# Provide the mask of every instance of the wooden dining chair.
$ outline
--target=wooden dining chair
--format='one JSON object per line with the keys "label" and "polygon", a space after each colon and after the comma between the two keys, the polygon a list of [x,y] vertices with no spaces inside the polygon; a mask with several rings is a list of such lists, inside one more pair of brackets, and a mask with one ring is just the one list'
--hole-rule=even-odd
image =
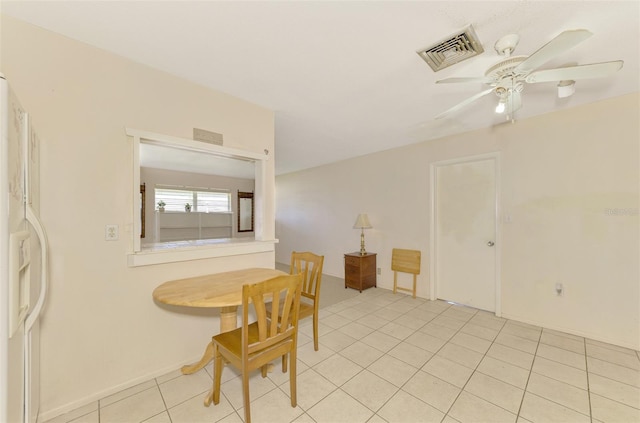
{"label": "wooden dining chair", "polygon": [[[322,273],[324,257],[310,252],[297,252],[293,251],[291,257],[290,274],[302,274],[303,280],[299,315],[300,319],[313,316],[314,351],[318,351],[319,347],[318,338],[319,305],[320,291],[322,279]],[[270,316],[271,310],[269,307],[267,312]],[[282,309],[278,314],[282,315]]]}
{"label": "wooden dining chair", "polygon": [[[394,248],[392,251],[392,271],[394,271],[394,283],[393,292],[394,294],[399,290],[410,292],[412,293],[413,298],[416,298],[417,275],[420,274],[421,257],[421,253],[419,250],[399,249]],[[413,274],[413,288],[411,289],[397,286],[397,276],[398,272]]]}
{"label": "wooden dining chair", "polygon": [[[214,371],[212,392],[205,400],[205,405],[218,404],[220,399],[221,374],[223,367],[223,359],[241,371],[244,404],[245,422],[250,423],[249,375],[252,370],[261,369],[263,377],[266,377],[266,365],[278,357],[283,357],[283,372],[286,372],[285,359],[289,356],[289,374],[291,406],[296,407],[297,403],[296,388],[297,330],[302,282],[302,275],[284,275],[262,282],[243,286],[242,305],[242,327],[216,335],[212,338],[214,350]],[[266,311],[267,302],[272,302],[277,309],[282,304],[284,312],[279,319],[268,319]],[[249,305],[253,306],[257,321],[249,323]]]}

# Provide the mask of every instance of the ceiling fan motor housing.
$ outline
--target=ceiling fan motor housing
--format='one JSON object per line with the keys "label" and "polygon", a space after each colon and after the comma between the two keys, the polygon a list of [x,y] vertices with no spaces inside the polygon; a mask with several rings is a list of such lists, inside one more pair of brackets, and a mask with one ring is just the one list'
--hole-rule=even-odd
{"label": "ceiling fan motor housing", "polygon": [[501,61],[494,65],[485,72],[485,76],[494,80],[495,81],[494,85],[497,85],[502,79],[515,77],[518,79],[524,79],[524,75],[518,75],[512,72],[517,66],[525,60],[529,56],[513,56]]}
{"label": "ceiling fan motor housing", "polygon": [[498,54],[503,56],[508,57],[512,54],[519,42],[519,36],[516,34],[510,34],[502,37],[495,43],[494,48]]}

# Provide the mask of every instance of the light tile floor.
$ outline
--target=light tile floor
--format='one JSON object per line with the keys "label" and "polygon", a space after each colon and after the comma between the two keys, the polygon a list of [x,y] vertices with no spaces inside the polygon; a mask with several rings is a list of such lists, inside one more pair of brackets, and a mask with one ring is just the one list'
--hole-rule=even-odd
{"label": "light tile floor", "polygon": [[[441,422],[448,423],[463,422],[640,422],[640,352],[572,335],[500,318],[486,312],[442,302],[417,299],[372,287],[357,296],[321,309],[320,351],[314,352],[310,319],[302,320],[300,328],[297,408],[290,407],[288,375],[282,374],[279,365],[263,380],[257,372],[250,382],[253,422]],[[72,422],[103,423],[119,422],[180,423],[215,422],[239,422],[243,421],[242,394],[238,374],[230,368],[224,369],[221,401],[218,406],[204,407],[203,400],[212,383],[211,366],[187,377],[176,371],[108,397],[55,419],[48,423]]]}

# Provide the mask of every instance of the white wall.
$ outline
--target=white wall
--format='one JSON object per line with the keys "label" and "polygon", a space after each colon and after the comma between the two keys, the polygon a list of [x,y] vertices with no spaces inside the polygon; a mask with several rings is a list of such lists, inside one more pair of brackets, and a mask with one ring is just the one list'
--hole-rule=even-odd
{"label": "white wall", "polygon": [[[190,139],[194,126],[224,134],[225,146],[260,153],[265,149],[274,150],[274,112],[226,95],[213,91],[2,15],[1,28],[1,70],[31,116],[41,139],[41,209],[50,242],[50,293],[42,322],[41,421],[155,375],[177,369],[179,365],[200,357],[207,343],[219,327],[217,311],[197,310],[175,311],[154,304],[151,291],[161,283],[171,279],[248,267],[274,267],[274,252],[133,268],[127,266],[127,254],[131,248],[133,164],[131,140],[125,136],[125,126]],[[267,162],[265,239],[274,239],[274,176],[272,159]],[[120,229],[120,241],[108,242],[104,240],[105,224],[117,224]]]}
{"label": "white wall", "polygon": [[[422,272],[418,280],[418,296],[429,297],[430,184],[429,167],[432,162],[498,151],[501,155],[502,212],[512,217],[512,223],[502,225],[502,255],[501,260],[503,316],[633,348],[640,349],[639,228],[638,224],[639,190],[639,94],[634,94],[505,125],[409,146],[276,177],[276,234],[280,241],[276,248],[276,261],[288,263],[291,250],[309,250],[325,255],[325,273],[343,278],[343,253],[359,250],[359,231],[352,228],[358,212],[368,212],[373,228],[365,231],[367,250],[378,253],[378,265],[382,270],[377,286],[392,288],[393,274],[390,270],[391,249],[395,247],[422,250]],[[556,282],[564,283],[565,295],[557,298],[554,288]],[[609,215],[607,209],[619,209],[624,215]]]}

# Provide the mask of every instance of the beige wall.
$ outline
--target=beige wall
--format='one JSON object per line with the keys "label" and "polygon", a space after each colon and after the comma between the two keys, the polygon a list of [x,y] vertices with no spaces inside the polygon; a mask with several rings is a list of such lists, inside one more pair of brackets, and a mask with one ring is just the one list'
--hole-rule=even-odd
{"label": "beige wall", "polygon": [[[260,153],[265,149],[274,150],[274,112],[227,95],[198,86],[100,50],[2,16],[1,27],[1,70],[31,116],[41,139],[41,209],[50,242],[50,292],[42,322],[41,419],[45,419],[153,376],[176,369],[181,364],[199,358],[209,337],[218,330],[217,312],[168,310],[153,303],[151,294],[154,288],[165,280],[250,266],[274,267],[274,252],[133,268],[127,267],[127,253],[131,250],[132,204],[132,142],[125,135],[125,126],[190,139],[194,126],[224,134],[225,146]],[[274,183],[273,162],[267,161],[265,240],[274,236]],[[105,224],[118,224],[120,229],[120,241],[108,242],[104,240]]]}
{"label": "beige wall", "polygon": [[[392,288],[393,275],[390,269],[391,249],[395,247],[420,249],[423,253],[423,271],[419,278],[418,296],[427,298],[429,294],[430,198],[429,164],[439,161],[498,151],[501,156],[501,215],[510,215],[513,222],[501,224],[501,303],[503,316],[630,347],[640,350],[639,228],[638,224],[639,190],[639,94],[634,94],[509,124],[400,148],[277,177],[276,251],[276,261],[288,263],[291,250],[311,250],[325,255],[325,272],[343,278],[343,253],[359,250],[359,231],[352,228],[358,212],[368,212],[373,227],[366,234],[367,251],[378,252],[379,287]],[[554,288],[557,282],[564,283],[565,295],[557,298]],[[618,209],[622,215],[608,215],[607,209]]]}

